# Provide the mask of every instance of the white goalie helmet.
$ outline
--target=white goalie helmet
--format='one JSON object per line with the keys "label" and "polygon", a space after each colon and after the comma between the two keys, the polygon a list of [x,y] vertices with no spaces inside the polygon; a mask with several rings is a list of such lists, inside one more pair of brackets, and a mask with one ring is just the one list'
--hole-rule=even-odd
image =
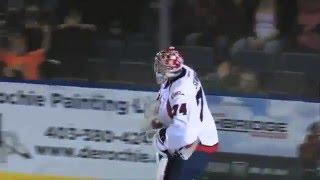
{"label": "white goalie helmet", "polygon": [[160,84],[164,83],[169,78],[175,77],[179,75],[181,69],[184,62],[184,61],[181,55],[175,48],[176,47],[170,47],[161,51],[156,54],[154,64],[154,70],[156,77],[157,83]]}

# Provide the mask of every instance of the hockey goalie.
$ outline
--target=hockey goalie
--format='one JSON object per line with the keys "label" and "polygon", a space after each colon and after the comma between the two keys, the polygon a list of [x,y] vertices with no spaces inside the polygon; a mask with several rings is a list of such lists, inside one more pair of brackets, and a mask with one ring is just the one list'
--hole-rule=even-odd
{"label": "hockey goalie", "polygon": [[210,160],[211,154],[216,152],[218,148],[218,137],[215,122],[208,107],[204,91],[198,78],[194,70],[184,64],[183,56],[173,47],[169,47],[156,54],[154,62],[154,70],[157,82],[160,86],[159,93],[157,99],[146,108],[145,115],[146,122],[144,126],[146,131],[154,135],[154,139],[153,143],[158,154],[158,161],[157,180],[191,180],[198,179],[205,170]]}

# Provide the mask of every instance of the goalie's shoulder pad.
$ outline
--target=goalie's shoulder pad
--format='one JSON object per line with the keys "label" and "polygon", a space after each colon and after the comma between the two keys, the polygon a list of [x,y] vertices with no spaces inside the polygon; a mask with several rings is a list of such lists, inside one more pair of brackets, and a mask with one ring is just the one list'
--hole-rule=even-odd
{"label": "goalie's shoulder pad", "polygon": [[178,98],[182,98],[187,97],[190,93],[191,95],[194,88],[194,87],[191,82],[187,80],[182,79],[178,81],[173,83],[173,84],[170,88],[170,99],[172,100]]}
{"label": "goalie's shoulder pad", "polygon": [[173,99],[174,99],[178,96],[184,96],[186,95],[182,92],[180,91],[176,91],[172,93],[171,94],[170,98]]}

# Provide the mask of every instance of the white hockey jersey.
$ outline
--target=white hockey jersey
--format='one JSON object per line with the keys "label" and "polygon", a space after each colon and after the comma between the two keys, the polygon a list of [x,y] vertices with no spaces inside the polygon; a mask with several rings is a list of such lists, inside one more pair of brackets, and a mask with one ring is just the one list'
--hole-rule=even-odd
{"label": "white hockey jersey", "polygon": [[195,72],[187,66],[183,65],[183,71],[179,76],[162,85],[159,94],[159,98],[160,103],[159,110],[159,117],[161,122],[167,127],[166,134],[166,145],[169,150],[176,150],[180,148],[193,143],[198,139],[202,145],[208,146],[212,146],[218,143],[218,137],[215,122],[208,107],[205,95],[200,82]]}

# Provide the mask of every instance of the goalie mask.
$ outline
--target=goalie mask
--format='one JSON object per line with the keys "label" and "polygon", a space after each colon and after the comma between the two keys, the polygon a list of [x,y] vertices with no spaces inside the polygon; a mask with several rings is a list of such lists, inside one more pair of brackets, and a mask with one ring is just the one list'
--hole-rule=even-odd
{"label": "goalie mask", "polygon": [[157,53],[155,57],[154,67],[154,71],[156,76],[156,79],[158,84],[162,84],[163,83],[169,79],[177,76],[180,74],[184,60],[183,59],[179,52],[174,48],[176,47],[170,47],[167,49],[165,49]]}

